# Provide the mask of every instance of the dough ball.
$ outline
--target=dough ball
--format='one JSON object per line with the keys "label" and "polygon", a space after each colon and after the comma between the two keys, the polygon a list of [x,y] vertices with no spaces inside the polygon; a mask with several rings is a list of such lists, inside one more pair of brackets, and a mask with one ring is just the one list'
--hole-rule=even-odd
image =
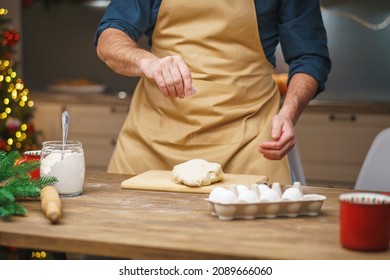
{"label": "dough ball", "polygon": [[197,187],[210,185],[223,179],[224,173],[220,164],[211,162],[201,159],[193,159],[186,162],[177,165],[173,167],[172,173],[172,177],[173,181],[177,183],[182,184],[193,187]]}

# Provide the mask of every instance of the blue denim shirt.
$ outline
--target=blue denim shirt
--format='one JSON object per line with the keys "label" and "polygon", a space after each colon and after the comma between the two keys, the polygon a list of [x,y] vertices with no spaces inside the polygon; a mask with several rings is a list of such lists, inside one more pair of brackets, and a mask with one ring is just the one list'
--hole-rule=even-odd
{"label": "blue denim shirt", "polygon": [[[327,37],[322,18],[319,0],[254,0],[256,10],[259,32],[263,48],[267,58],[271,64],[275,66],[276,60],[275,55],[276,47],[280,43],[284,58],[289,67],[289,75],[290,77],[296,73],[305,73],[310,75],[318,81],[319,86],[318,93],[324,90],[326,81],[331,67],[331,63],[327,43]],[[162,0],[112,0],[108,7],[99,25],[95,38],[95,45],[99,36],[104,29],[111,28],[119,29],[129,35],[133,40],[137,41],[140,36],[144,34],[151,38],[156,22],[160,5]]]}

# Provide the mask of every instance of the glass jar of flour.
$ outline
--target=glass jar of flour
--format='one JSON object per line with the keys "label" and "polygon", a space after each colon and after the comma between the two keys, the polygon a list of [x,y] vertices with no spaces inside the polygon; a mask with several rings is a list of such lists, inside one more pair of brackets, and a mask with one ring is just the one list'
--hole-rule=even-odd
{"label": "glass jar of flour", "polygon": [[55,186],[61,197],[70,196],[76,196],[82,193],[84,184],[85,168],[85,162],[84,151],[82,147],[82,143],[78,141],[67,141],[65,145],[63,145],[62,141],[47,141],[42,144],[40,163],[40,172],[41,176],[55,176],[58,180]]}

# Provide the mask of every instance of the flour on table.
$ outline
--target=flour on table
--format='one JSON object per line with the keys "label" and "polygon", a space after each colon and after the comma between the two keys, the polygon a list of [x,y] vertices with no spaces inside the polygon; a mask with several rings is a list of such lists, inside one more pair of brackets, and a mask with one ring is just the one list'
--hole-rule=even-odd
{"label": "flour on table", "polygon": [[182,184],[193,187],[206,186],[219,181],[223,179],[224,173],[220,164],[211,162],[201,159],[193,159],[186,162],[176,165],[173,169],[171,174],[174,182]]}

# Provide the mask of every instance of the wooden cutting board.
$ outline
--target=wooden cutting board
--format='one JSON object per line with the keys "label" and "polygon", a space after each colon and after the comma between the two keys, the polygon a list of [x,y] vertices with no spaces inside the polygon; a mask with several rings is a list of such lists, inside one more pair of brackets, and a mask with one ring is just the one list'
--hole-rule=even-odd
{"label": "wooden cutting board", "polygon": [[157,191],[174,192],[206,193],[210,193],[211,190],[217,186],[228,187],[233,184],[244,184],[249,186],[256,182],[265,182],[269,179],[265,176],[259,175],[235,174],[225,174],[223,180],[212,184],[213,185],[198,187],[191,187],[180,184],[175,183],[171,178],[171,171],[161,170],[150,170],[126,180],[121,183],[121,187],[124,189],[147,190]]}

